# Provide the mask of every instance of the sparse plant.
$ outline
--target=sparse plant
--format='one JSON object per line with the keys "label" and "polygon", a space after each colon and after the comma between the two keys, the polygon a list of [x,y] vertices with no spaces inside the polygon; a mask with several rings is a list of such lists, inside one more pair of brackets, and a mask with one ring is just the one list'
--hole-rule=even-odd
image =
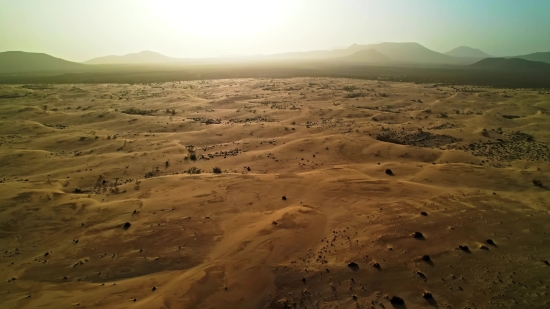
{"label": "sparse plant", "polygon": [[195,161],[197,160],[197,155],[195,153],[191,153],[189,157],[190,160]]}
{"label": "sparse plant", "polygon": [[198,168],[194,166],[190,168],[187,171],[188,174],[200,174],[202,172],[201,169]]}
{"label": "sparse plant", "polygon": [[221,168],[218,167],[214,167],[213,169],[213,173],[217,174],[221,174],[222,172]]}

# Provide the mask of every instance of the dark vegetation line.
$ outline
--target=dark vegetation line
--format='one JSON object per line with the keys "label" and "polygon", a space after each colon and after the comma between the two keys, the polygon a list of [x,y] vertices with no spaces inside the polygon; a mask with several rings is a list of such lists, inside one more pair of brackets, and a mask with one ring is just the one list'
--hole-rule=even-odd
{"label": "dark vegetation line", "polygon": [[0,75],[0,84],[63,84],[86,83],[145,83],[179,81],[237,78],[280,78],[303,77],[337,77],[422,83],[461,84],[510,88],[543,88],[550,89],[550,71],[530,72],[518,72],[452,67],[425,68],[419,67],[394,67],[351,65],[329,65],[323,64],[295,66],[285,65],[216,65],[194,66],[190,68],[174,70],[137,69],[133,71],[121,71],[70,73],[53,75],[49,74]]}

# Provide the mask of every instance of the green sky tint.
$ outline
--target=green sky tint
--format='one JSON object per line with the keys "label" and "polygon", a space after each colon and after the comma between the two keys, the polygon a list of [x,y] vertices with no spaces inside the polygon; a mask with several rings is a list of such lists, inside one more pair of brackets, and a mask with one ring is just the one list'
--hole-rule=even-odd
{"label": "green sky tint", "polygon": [[458,1],[408,0],[214,0],[173,1],[153,0],[95,0],[91,1],[61,0],[0,0],[0,51],[17,50],[46,53],[69,60],[82,61],[99,56],[151,50],[175,57],[213,57],[231,55],[248,55],[336,48],[358,43],[363,44],[383,41],[402,42],[418,42],[431,49],[444,52],[461,45],[477,48],[496,56],[515,55],[550,50],[550,1],[542,0],[462,0]]}

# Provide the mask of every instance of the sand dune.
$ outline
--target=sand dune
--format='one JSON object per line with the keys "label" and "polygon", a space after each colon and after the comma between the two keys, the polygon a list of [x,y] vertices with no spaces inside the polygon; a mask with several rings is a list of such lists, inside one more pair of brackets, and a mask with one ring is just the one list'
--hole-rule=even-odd
{"label": "sand dune", "polygon": [[294,78],[290,79],[240,79],[147,84],[59,85],[44,87],[0,86],[0,94],[15,94],[0,97],[0,302],[3,308],[302,308],[544,308],[550,306],[550,249],[548,239],[550,168],[550,96],[536,90],[421,84],[325,78]]}

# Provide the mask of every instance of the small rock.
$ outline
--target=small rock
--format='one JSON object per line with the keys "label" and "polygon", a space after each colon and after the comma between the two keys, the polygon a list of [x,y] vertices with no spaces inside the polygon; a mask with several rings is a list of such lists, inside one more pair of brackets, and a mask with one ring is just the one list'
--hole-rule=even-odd
{"label": "small rock", "polygon": [[491,239],[487,239],[486,242],[487,244],[492,245],[494,246],[495,244],[493,240]]}
{"label": "small rock", "polygon": [[425,291],[422,295],[423,298],[426,299],[433,299],[433,295],[429,292]]}
{"label": "small rock", "polygon": [[469,250],[468,246],[464,246],[460,245],[459,246],[458,248],[463,251],[468,252]]}
{"label": "small rock", "polygon": [[430,262],[431,260],[430,256],[428,255],[423,255],[421,258],[423,261]]}
{"label": "small rock", "polygon": [[156,291],[157,288],[156,287],[152,287],[152,291]]}
{"label": "small rock", "polygon": [[132,225],[131,224],[130,222],[125,222],[127,223],[124,223],[123,227],[125,230],[130,229],[128,228]]}
{"label": "small rock", "polygon": [[427,212],[422,211],[420,214],[423,216],[428,216]]}
{"label": "small rock", "polygon": [[354,262],[350,262],[349,264],[348,262],[348,267],[353,268],[358,268],[358,264]]}
{"label": "small rock", "polygon": [[286,196],[282,196],[282,200],[287,200]]}
{"label": "small rock", "polygon": [[393,176],[394,175],[391,169],[386,169],[385,172],[387,175]]}
{"label": "small rock", "polygon": [[405,303],[403,299],[397,296],[393,296],[390,300],[390,303],[394,305],[404,305]]}
{"label": "small rock", "polygon": [[420,232],[414,232],[413,235],[414,238],[421,239],[419,238],[424,238],[423,234]]}

